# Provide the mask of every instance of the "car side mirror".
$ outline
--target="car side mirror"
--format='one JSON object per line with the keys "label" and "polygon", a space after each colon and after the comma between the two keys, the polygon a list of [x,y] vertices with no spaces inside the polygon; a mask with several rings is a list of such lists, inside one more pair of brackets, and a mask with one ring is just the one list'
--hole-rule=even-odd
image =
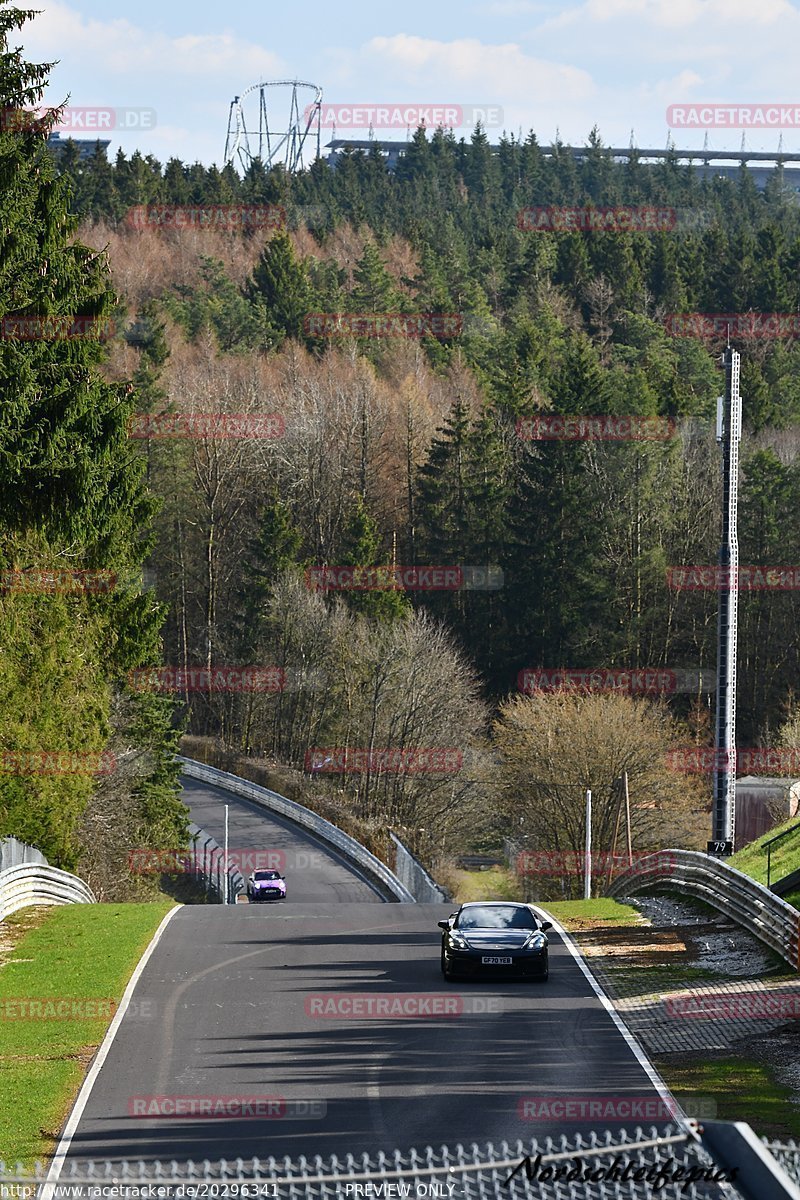
{"label": "car side mirror", "polygon": [[450,929],[450,924],[449,920],[439,920],[437,923],[439,928],[446,930]]}
{"label": "car side mirror", "polygon": [[546,921],[541,924],[540,928],[543,933],[553,928],[553,923]]}

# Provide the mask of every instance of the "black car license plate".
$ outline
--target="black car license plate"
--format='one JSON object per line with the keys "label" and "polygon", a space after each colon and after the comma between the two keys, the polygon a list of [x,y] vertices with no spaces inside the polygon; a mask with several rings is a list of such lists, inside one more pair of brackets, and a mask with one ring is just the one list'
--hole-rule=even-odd
{"label": "black car license plate", "polygon": [[481,961],[483,965],[511,965],[513,960],[511,956],[483,956]]}

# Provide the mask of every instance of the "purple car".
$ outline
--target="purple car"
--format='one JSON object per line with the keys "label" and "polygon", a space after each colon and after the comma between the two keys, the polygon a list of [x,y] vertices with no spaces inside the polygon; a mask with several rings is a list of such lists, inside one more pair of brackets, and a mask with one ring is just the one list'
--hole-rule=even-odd
{"label": "purple car", "polygon": [[250,903],[263,901],[282,900],[286,898],[286,885],[284,877],[277,870],[255,870],[248,879],[247,892]]}

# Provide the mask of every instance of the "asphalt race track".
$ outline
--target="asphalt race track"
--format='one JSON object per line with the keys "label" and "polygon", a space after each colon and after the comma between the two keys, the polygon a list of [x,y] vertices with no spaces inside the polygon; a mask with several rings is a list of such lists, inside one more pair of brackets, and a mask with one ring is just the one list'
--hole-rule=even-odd
{"label": "asphalt race track", "polygon": [[[451,911],[444,906],[386,904],[340,861],[279,822],[262,816],[247,802],[192,782],[187,796],[195,820],[220,837],[213,810],[223,796],[230,804],[230,847],[278,848],[286,852],[289,900],[275,904],[185,907],[172,918],[144,971],[88,1101],[69,1150],[70,1158],[172,1160],[342,1154],[567,1134],[590,1129],[667,1123],[664,1119],[541,1119],[543,1102],[618,1099],[658,1102],[654,1087],[560,937],[551,933],[550,981],[445,984],[440,975],[438,919]],[[170,1114],[176,1095],[233,1105],[234,1116],[207,1118]],[[306,879],[288,865],[294,855],[317,853]],[[263,1116],[243,1117],[238,1104],[259,1099]]]}
{"label": "asphalt race track", "polygon": [[339,855],[290,823],[267,813],[257,805],[221,789],[184,777],[184,799],[190,808],[192,820],[204,829],[222,846],[224,837],[224,804],[229,804],[229,857],[241,870],[245,880],[255,867],[280,868],[287,879],[287,901],[327,904],[345,901],[381,902],[382,896]]}

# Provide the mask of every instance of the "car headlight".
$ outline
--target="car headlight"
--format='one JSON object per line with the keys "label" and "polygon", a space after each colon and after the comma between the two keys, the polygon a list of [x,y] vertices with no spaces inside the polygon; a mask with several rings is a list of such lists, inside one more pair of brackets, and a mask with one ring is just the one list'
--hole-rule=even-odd
{"label": "car headlight", "polygon": [[449,936],[451,945],[458,949],[469,949],[468,944],[461,934],[456,931],[451,930]]}
{"label": "car headlight", "polygon": [[541,932],[537,932],[530,935],[523,946],[527,950],[544,950],[547,944],[547,940]]}

